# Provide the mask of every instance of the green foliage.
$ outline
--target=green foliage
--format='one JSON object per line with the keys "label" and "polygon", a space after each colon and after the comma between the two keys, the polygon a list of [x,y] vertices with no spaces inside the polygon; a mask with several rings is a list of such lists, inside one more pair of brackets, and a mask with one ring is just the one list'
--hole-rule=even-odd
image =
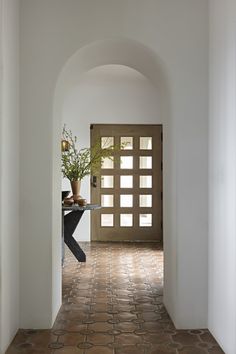
{"label": "green foliage", "polygon": [[67,178],[71,181],[82,180],[85,176],[96,173],[96,171],[101,167],[102,159],[107,158],[112,159],[116,147],[114,146],[105,147],[101,148],[100,141],[96,142],[96,144],[90,148],[83,148],[79,150],[77,148],[77,137],[72,134],[71,130],[67,130],[65,124],[62,133],[62,139],[69,143],[68,151],[62,151],[61,160],[61,166],[63,177]]}

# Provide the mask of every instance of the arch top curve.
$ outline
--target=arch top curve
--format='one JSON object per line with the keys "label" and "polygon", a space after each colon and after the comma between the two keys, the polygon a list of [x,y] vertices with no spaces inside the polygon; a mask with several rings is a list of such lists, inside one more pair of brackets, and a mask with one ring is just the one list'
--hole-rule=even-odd
{"label": "arch top curve", "polygon": [[158,88],[166,88],[167,84],[165,76],[165,72],[164,65],[162,61],[155,51],[141,43],[132,39],[124,38],[113,38],[96,41],[86,45],[77,50],[66,62],[58,78],[56,86],[56,96],[64,96],[64,94],[80,80],[82,74],[96,67],[113,64],[122,65],[127,66],[139,72],[146,77]]}

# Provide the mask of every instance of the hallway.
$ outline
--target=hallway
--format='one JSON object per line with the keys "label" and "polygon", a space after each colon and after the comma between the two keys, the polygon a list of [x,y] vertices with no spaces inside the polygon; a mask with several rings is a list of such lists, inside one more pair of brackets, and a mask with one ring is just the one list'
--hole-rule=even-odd
{"label": "hallway", "polygon": [[176,330],[162,304],[163,268],[163,252],[156,244],[130,243],[83,243],[82,247],[87,255],[87,263],[79,263],[67,250],[63,278],[63,305],[52,330],[38,331],[30,330],[26,331],[20,330],[6,354],[27,353],[104,354],[188,354],[224,353],[207,330],[194,330],[190,331]]}

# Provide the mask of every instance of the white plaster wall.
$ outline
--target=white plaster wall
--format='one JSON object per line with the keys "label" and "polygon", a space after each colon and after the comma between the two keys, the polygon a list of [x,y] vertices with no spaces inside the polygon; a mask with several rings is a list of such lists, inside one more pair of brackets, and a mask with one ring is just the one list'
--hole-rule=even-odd
{"label": "white plaster wall", "polygon": [[19,7],[18,0],[2,0],[0,3],[0,35],[1,39],[0,56],[0,86],[0,154],[0,213],[0,353],[5,353],[7,347],[13,338],[19,326],[19,223],[19,122],[18,87],[19,83],[18,78],[18,65],[19,57],[18,53],[19,33]]}
{"label": "white plaster wall", "polygon": [[236,54],[236,4],[234,0],[210,0],[210,7],[210,117],[209,130],[210,134],[209,149],[209,328],[220,344],[226,354],[236,354],[236,348],[236,237],[236,154]]}
{"label": "white plaster wall", "polygon": [[[21,0],[20,17],[20,103],[20,117],[21,121],[20,128],[20,253],[20,328],[51,328],[61,304],[61,242],[60,217],[55,223],[53,217],[53,207],[61,204],[61,198],[58,191],[57,195],[53,195],[52,185],[53,181],[53,161],[52,157],[53,141],[53,126],[52,117],[53,95],[56,77],[53,77],[53,72],[48,65],[50,61],[46,48],[42,48],[39,43],[48,45],[47,37],[41,33],[44,27],[43,23],[47,16],[52,2],[31,1],[27,4]],[[53,24],[50,20],[48,31],[53,30]],[[45,60],[41,60],[42,50],[46,55]]]}
{"label": "white plaster wall", "polygon": [[[64,104],[62,116],[62,123],[72,130],[73,134],[78,137],[79,147],[81,148],[90,146],[90,124],[152,124],[161,124],[160,105],[158,91],[150,81],[145,76],[133,69],[126,66],[118,65],[105,65],[93,69],[83,74],[77,86],[67,93]],[[74,234],[77,240],[90,241],[90,214],[85,212]],[[88,177],[83,180],[81,188],[81,193],[89,202],[90,198],[90,178]],[[70,184],[67,179],[63,179],[62,188],[65,190],[71,190]]]}
{"label": "white plaster wall", "polygon": [[[206,326],[207,322],[207,145],[208,60],[208,0],[202,0],[123,0],[117,1],[103,0],[99,1],[91,0],[22,0],[21,5],[21,134],[21,264],[22,268],[21,281],[23,285],[21,289],[22,326],[49,326],[60,303],[58,267],[60,228],[60,184],[57,179],[59,172],[59,146],[56,139],[60,139],[60,130],[52,120],[53,112],[53,96],[59,74],[67,61],[74,53],[83,47],[99,40],[114,39],[127,39],[127,49],[131,40],[139,42],[160,58],[166,73],[171,98],[168,108],[169,114],[165,138],[166,176],[163,188],[166,192],[164,209],[165,231],[165,303],[177,326],[193,328]],[[116,64],[125,52],[118,52],[115,41],[111,64]],[[140,58],[135,58],[136,64],[146,66],[145,62],[141,63]],[[58,288],[53,294],[52,283]],[[155,77],[156,73],[152,71],[148,77]],[[55,119],[62,113],[56,110]],[[122,64],[132,67],[132,63],[126,62]],[[57,305],[53,311],[52,304],[56,302]],[[51,160],[53,150],[55,159]],[[44,293],[38,296],[44,288]],[[35,299],[39,300],[35,306]]]}

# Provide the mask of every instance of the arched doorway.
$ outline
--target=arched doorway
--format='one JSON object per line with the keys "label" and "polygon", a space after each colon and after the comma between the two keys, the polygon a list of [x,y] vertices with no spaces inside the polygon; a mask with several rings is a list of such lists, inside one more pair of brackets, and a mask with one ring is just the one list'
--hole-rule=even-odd
{"label": "arched doorway", "polygon": [[[117,129],[122,126],[127,135],[130,124],[132,130],[135,125],[141,125],[140,133],[143,133],[143,126],[149,126],[162,125],[163,121],[161,119],[159,94],[157,89],[150,80],[139,72],[127,66],[117,65],[109,65],[99,66],[92,69],[83,74],[77,85],[73,86],[65,95],[62,116],[62,125],[66,124],[78,138],[78,147],[82,148],[90,145],[90,139],[91,127],[97,124],[118,124]],[[89,218],[98,217],[98,213],[85,213],[81,221],[75,231],[73,235],[81,241],[90,241],[90,225]],[[155,188],[149,191],[155,194],[156,207],[152,210],[158,216],[154,218],[156,226],[161,227],[162,222],[157,218],[161,216],[161,194]],[[81,195],[89,201],[91,201],[90,188],[90,179],[87,175],[83,180],[81,188]],[[62,188],[65,190],[70,190],[70,184],[67,178],[62,180]],[[139,229],[139,232],[143,231],[147,238],[151,229]],[[159,170],[161,176],[161,163],[154,162],[160,168],[155,168],[155,172]],[[128,230],[137,238],[137,232],[133,228]],[[161,234],[162,231],[156,232],[155,227],[152,231],[156,240],[156,234]],[[157,188],[162,188],[161,179],[160,183],[155,182]],[[119,213],[116,213],[116,225],[118,226]],[[139,203],[137,200],[139,196],[135,195],[135,206]],[[135,216],[135,224],[138,224],[138,215]],[[116,190],[118,187],[118,177],[116,177]],[[118,194],[115,203],[118,207]],[[158,139],[154,139],[153,144],[156,144]],[[153,133],[151,126],[149,131]],[[159,213],[156,212],[159,205]],[[95,192],[95,188],[91,189]],[[121,228],[119,232],[123,232]],[[134,150],[130,153],[133,154]]]}
{"label": "arched doorway", "polygon": [[[168,90],[168,85],[163,64],[156,54],[151,50],[140,43],[127,39],[113,39],[96,42],[91,44],[78,50],[67,62],[61,72],[56,87],[54,99],[53,130],[53,194],[54,198],[53,203],[53,221],[55,234],[60,234],[60,219],[61,213],[59,200],[61,187],[60,162],[60,151],[58,141],[60,141],[61,127],[63,116],[63,106],[65,98],[69,92],[75,88],[83,74],[95,68],[108,65],[119,65],[127,67],[136,71],[145,77],[150,81],[155,88],[160,105],[159,110],[160,121],[155,122],[158,123],[163,122],[165,147],[164,148],[164,170],[163,174],[164,178],[164,240],[165,238],[165,233],[169,231],[169,224],[168,220],[174,207],[170,202],[173,186],[170,178],[174,155],[171,155],[171,147],[172,141],[170,115],[169,112],[170,102],[169,104],[170,96]],[[167,241],[165,250],[166,254],[165,259],[167,262],[170,244]],[[54,252],[57,253],[57,266],[59,266],[59,245],[57,244]],[[172,261],[168,264],[172,268]],[[168,288],[168,279],[165,280]],[[59,278],[57,275],[57,280],[59,283]]]}

